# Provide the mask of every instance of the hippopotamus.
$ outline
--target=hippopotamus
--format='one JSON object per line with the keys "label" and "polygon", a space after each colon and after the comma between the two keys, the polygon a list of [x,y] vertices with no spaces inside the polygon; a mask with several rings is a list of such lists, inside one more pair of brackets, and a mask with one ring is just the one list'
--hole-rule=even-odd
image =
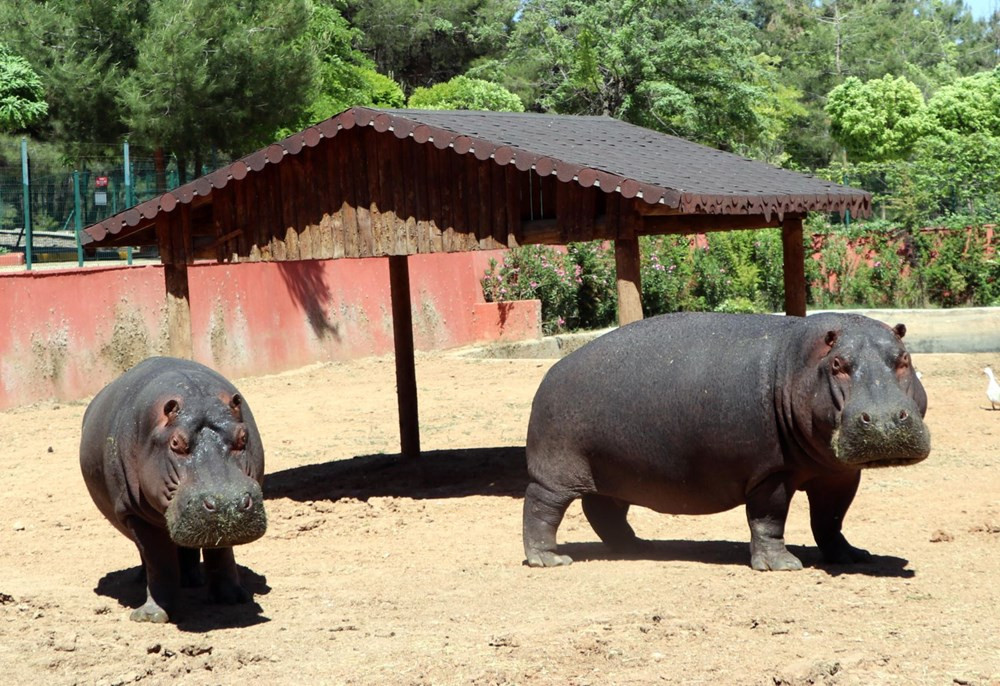
{"label": "hippopotamus", "polygon": [[601,336],[556,363],[545,376],[533,400],[526,439],[528,480],[523,509],[523,543],[528,566],[546,567],[570,564],[572,558],[557,553],[556,531],[570,502],[580,497],[585,516],[601,540],[614,551],[628,551],[641,543],[626,519],[631,504],[664,513],[692,515],[714,513],[745,505],[750,531],[750,564],[754,570],[798,570],[803,565],[784,545],[784,527],[793,493],[802,490],[808,496],[812,534],[824,559],[832,564],[870,561],[870,553],[849,544],[841,531],[844,517],[856,493],[862,469],[919,463],[930,453],[930,434],[923,420],[928,400],[902,341],[906,331],[857,314],[822,313],[804,317],[679,312],[641,320]]}
{"label": "hippopotamus", "polygon": [[132,621],[169,622],[180,586],[204,583],[199,562],[203,552],[210,594],[218,603],[250,602],[252,596],[241,586],[232,546],[255,541],[266,532],[266,516],[263,503],[264,448],[250,407],[235,387],[220,374],[201,364],[181,358],[155,357],[142,361],[100,391],[86,409],[83,419],[80,458],[83,476],[93,500],[103,515],[138,547],[147,587],[147,601],[131,613]]}

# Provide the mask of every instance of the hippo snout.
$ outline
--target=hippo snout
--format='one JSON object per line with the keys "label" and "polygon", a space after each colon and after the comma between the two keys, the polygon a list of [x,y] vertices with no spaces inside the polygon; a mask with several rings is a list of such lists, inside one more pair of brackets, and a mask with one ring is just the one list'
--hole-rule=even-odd
{"label": "hippo snout", "polygon": [[228,547],[248,543],[261,537],[266,531],[266,518],[260,486],[253,480],[248,479],[242,483],[218,487],[192,487],[180,489],[165,512],[170,538],[179,546],[205,548]]}
{"label": "hippo snout", "polygon": [[901,401],[888,406],[872,405],[845,408],[840,429],[834,443],[838,459],[848,464],[867,467],[913,464],[926,458],[930,451],[930,435],[917,407],[912,400],[904,396]]}

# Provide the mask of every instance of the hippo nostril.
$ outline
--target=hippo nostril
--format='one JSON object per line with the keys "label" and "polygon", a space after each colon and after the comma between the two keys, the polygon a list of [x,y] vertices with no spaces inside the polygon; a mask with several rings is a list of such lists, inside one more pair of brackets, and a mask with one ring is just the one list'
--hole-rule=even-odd
{"label": "hippo nostril", "polygon": [[906,421],[909,416],[908,412],[905,409],[900,411],[899,416],[899,420],[902,421]]}
{"label": "hippo nostril", "polygon": [[241,509],[246,510],[250,510],[253,505],[253,500],[248,492],[244,496],[240,504]]}
{"label": "hippo nostril", "polygon": [[216,501],[211,497],[209,496],[204,498],[203,505],[206,510],[210,512],[214,512],[217,508]]}
{"label": "hippo nostril", "polygon": [[862,413],[860,417],[861,422],[864,424],[870,424],[871,422],[871,418],[869,414],[867,413]]}

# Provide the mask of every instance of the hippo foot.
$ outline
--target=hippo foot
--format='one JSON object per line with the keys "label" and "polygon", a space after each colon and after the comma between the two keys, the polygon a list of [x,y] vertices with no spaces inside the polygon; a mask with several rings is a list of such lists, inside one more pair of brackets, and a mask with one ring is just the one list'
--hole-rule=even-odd
{"label": "hippo foot", "polygon": [[751,565],[754,570],[761,571],[794,571],[803,569],[802,562],[795,556],[782,547],[779,549],[762,549],[752,550],[751,559]]}
{"label": "hippo foot", "polygon": [[213,602],[231,605],[247,603],[252,602],[252,594],[245,589],[239,584],[227,579],[214,581],[211,583],[209,591],[210,597]]}
{"label": "hippo foot", "polygon": [[169,616],[167,612],[153,601],[147,601],[144,605],[132,611],[130,615],[131,621],[139,622],[162,623],[160,624],[169,622]]}
{"label": "hippo foot", "polygon": [[852,546],[844,540],[839,545],[822,547],[821,550],[824,562],[831,564],[846,564],[863,563],[872,561],[872,555],[866,550]]}
{"label": "hippo foot", "polygon": [[570,565],[573,561],[571,557],[563,555],[559,555],[549,551],[532,551],[527,555],[526,564],[530,567],[548,567],[565,566]]}

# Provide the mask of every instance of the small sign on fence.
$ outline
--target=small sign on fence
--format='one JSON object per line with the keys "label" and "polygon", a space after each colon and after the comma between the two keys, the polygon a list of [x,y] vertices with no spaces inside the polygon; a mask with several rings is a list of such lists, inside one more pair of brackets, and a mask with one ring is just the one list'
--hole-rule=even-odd
{"label": "small sign on fence", "polygon": [[107,198],[108,176],[97,176],[95,179],[95,183],[94,204],[97,206],[107,206]]}

